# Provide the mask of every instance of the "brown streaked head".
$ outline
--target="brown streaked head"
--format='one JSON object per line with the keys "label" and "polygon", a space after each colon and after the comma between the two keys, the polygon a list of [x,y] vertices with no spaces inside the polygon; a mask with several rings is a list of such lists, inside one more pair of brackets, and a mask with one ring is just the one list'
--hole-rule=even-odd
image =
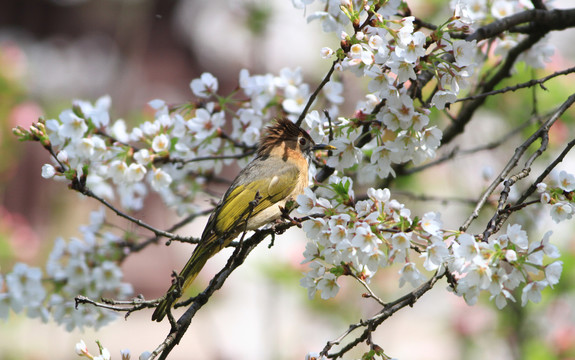
{"label": "brown streaked head", "polygon": [[268,127],[267,128],[265,133],[260,142],[258,153],[260,155],[270,154],[269,153],[273,147],[281,145],[282,142],[298,142],[298,139],[303,138],[306,143],[311,147],[315,146],[315,143],[308,133],[291,121],[287,119],[278,119],[276,123]]}

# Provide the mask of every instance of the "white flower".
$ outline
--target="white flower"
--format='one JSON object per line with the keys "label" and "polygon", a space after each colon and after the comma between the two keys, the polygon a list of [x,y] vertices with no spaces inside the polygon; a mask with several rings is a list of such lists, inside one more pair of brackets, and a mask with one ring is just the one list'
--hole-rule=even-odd
{"label": "white flower", "polygon": [[314,211],[317,211],[316,206],[317,202],[317,198],[314,192],[309,188],[305,188],[304,193],[297,196],[296,201],[298,204],[298,212],[304,215],[310,214]]}
{"label": "white flower", "polygon": [[186,125],[189,130],[195,133],[196,137],[199,139],[204,139],[212,135],[218,128],[222,127],[225,121],[225,114],[222,112],[211,113],[213,106],[211,106],[210,109],[206,109],[202,108],[196,110],[195,117],[187,121]]}
{"label": "white flower", "polygon": [[100,265],[93,269],[92,277],[93,281],[97,286],[100,291],[111,291],[115,289],[120,285],[123,274],[121,270],[117,265],[117,264],[111,261],[105,261]]}
{"label": "white flower", "polygon": [[142,180],[147,172],[147,169],[142,165],[137,163],[133,163],[128,166],[128,167],[125,173],[125,175],[124,179],[129,182],[138,182]]}
{"label": "white flower", "polygon": [[369,225],[365,223],[361,223],[355,227],[355,235],[352,241],[352,245],[359,248],[362,251],[366,253],[370,253],[376,250],[378,246],[382,243],[380,239],[372,231]]}
{"label": "white flower", "polygon": [[545,278],[548,283],[551,287],[559,282],[563,267],[563,262],[561,261],[555,261],[545,267]]}
{"label": "white flower", "polygon": [[555,50],[554,46],[549,43],[548,42],[547,38],[544,38],[538,42],[525,52],[524,52],[518,57],[518,61],[524,61],[528,65],[534,68],[544,68],[547,63],[551,61],[551,56],[554,54]]}
{"label": "white flower", "polygon": [[279,77],[275,78],[275,84],[279,87],[283,88],[292,87],[296,87],[303,83],[303,76],[301,68],[299,67],[292,69],[286,67],[281,69],[279,73]]}
{"label": "white flower", "polygon": [[421,285],[425,281],[425,277],[419,272],[414,263],[408,261],[399,272],[401,276],[399,282],[399,286],[402,287],[407,281],[414,287]]}
{"label": "white flower", "polygon": [[88,354],[88,350],[86,345],[84,341],[82,340],[75,345],[75,350],[77,355],[82,356],[84,356]]}
{"label": "white flower", "polygon": [[56,174],[56,172],[55,167],[49,164],[44,164],[42,167],[42,171],[41,173],[43,178],[48,179],[49,179],[55,176]]}
{"label": "white flower", "polygon": [[535,186],[537,187],[537,192],[540,193],[545,193],[547,189],[547,184],[543,183],[539,183]]}
{"label": "white flower", "polygon": [[385,44],[385,42],[383,38],[376,34],[371,36],[368,41],[368,45],[373,49],[376,50],[378,49]]}
{"label": "white flower", "polygon": [[458,99],[457,98],[456,94],[451,91],[442,90],[438,90],[434,95],[432,99],[431,103],[434,104],[437,109],[442,110],[445,108],[446,104],[449,104],[454,102]]}
{"label": "white flower", "polygon": [[76,115],[71,109],[67,109],[62,112],[59,117],[62,123],[62,127],[60,129],[60,135],[65,138],[76,140],[81,139],[86,131],[87,131],[88,127],[84,120]]}
{"label": "white flower", "polygon": [[82,257],[72,257],[69,261],[67,267],[66,266],[67,285],[74,289],[81,289],[85,287],[89,284],[90,280],[90,271],[85,261]]}
{"label": "white flower", "polygon": [[523,288],[521,299],[522,301],[522,306],[526,306],[528,300],[534,303],[539,303],[541,300],[541,292],[544,288],[548,286],[548,282],[544,280],[542,281],[535,281],[528,284]]}
{"label": "white flower", "polygon": [[326,223],[324,218],[315,218],[303,222],[302,227],[307,236],[311,239],[315,239],[319,234],[321,231],[325,230]]}
{"label": "white flower", "polygon": [[340,287],[337,283],[337,278],[334,274],[330,273],[326,273],[321,280],[317,283],[317,290],[321,291],[321,298],[325,300],[336,296],[338,292]]}
{"label": "white flower", "polygon": [[45,122],[46,132],[50,141],[53,146],[59,146],[63,144],[66,140],[61,133],[63,126],[58,120],[50,119]]}
{"label": "white flower", "polygon": [[15,312],[20,312],[25,306],[34,307],[40,307],[45,298],[46,292],[42,284],[42,271],[38,268],[34,268],[22,263],[17,263],[14,267],[12,272],[6,275],[6,283],[10,297],[10,301],[12,308]]}
{"label": "white flower", "polygon": [[[477,243],[472,235],[464,233],[457,237],[457,243],[454,244],[454,254],[465,259],[466,261],[470,261],[479,254],[479,248]],[[455,244],[459,245],[455,247]]]}
{"label": "white flower", "polygon": [[163,109],[167,107],[167,105],[165,101],[160,99],[155,99],[148,102],[148,105],[154,109],[157,110]]}
{"label": "white flower", "polygon": [[547,231],[544,235],[541,241],[541,246],[543,246],[543,250],[544,254],[545,254],[551,258],[557,258],[561,255],[560,254],[556,246],[550,243],[550,236],[552,235],[552,231]]}
{"label": "white flower", "polygon": [[367,194],[370,199],[376,203],[382,205],[386,204],[390,199],[391,195],[390,190],[386,188],[382,189],[378,189],[370,188],[367,190]]}
{"label": "white flower", "polygon": [[327,59],[333,56],[334,52],[331,48],[327,47],[323,47],[321,50],[321,57],[325,59]]}
{"label": "white flower", "polygon": [[116,184],[120,183],[124,181],[125,181],[125,174],[128,167],[126,163],[123,161],[117,160],[115,160],[110,163],[108,175],[111,177]]}
{"label": "white flower", "polygon": [[414,63],[421,57],[425,55],[426,51],[424,47],[426,43],[426,36],[422,32],[418,31],[405,37],[401,39],[400,43],[395,48],[395,54],[400,58],[409,63]]}
{"label": "white flower", "polygon": [[494,1],[491,7],[491,14],[497,19],[501,19],[508,16],[512,15],[514,12],[514,7],[512,2],[511,1],[503,0],[497,0],[495,1]]}
{"label": "white flower", "polygon": [[148,149],[141,149],[134,154],[134,160],[138,163],[142,165],[146,165],[150,163],[152,159],[151,155]]}
{"label": "white flower", "polygon": [[67,163],[69,160],[68,154],[66,150],[60,150],[57,155],[57,159],[58,161],[63,163]]}
{"label": "white flower", "polygon": [[350,58],[345,60],[349,61],[347,62],[350,66],[354,66],[358,65],[362,63],[366,65],[370,65],[374,62],[374,57],[372,52],[370,48],[366,46],[362,46],[362,44],[355,44],[352,45],[348,54]]}
{"label": "white flower", "polygon": [[510,249],[505,251],[505,258],[508,262],[512,262],[517,261],[517,255],[516,251]]}
{"label": "white flower", "polygon": [[286,112],[294,114],[299,114],[304,108],[309,97],[309,84],[302,84],[297,87],[295,86],[290,86],[286,87],[285,94],[285,98],[282,103],[283,108]]}
{"label": "white flower", "polygon": [[499,39],[496,44],[497,44],[494,51],[494,54],[499,56],[506,57],[509,52],[509,51],[517,45],[517,42],[514,40],[507,37],[503,39]]}
{"label": "white flower", "polygon": [[335,104],[339,104],[343,103],[344,99],[342,95],[343,87],[342,83],[333,81],[330,81],[324,86],[323,91],[324,94],[328,100],[329,101]]}
{"label": "white flower", "polygon": [[76,145],[76,150],[79,156],[81,157],[88,158],[86,159],[93,157],[94,153],[94,144],[91,138],[82,138],[80,141],[76,142],[77,146]]}
{"label": "white flower", "polygon": [[420,256],[425,257],[424,268],[429,271],[437,270],[445,261],[449,255],[449,252],[444,242],[441,237],[435,236],[431,237],[432,244],[427,247],[425,252]]}
{"label": "white flower", "polygon": [[394,52],[391,55],[391,60],[386,63],[387,66],[389,66],[392,72],[397,75],[397,79],[399,83],[403,83],[410,79],[415,80],[416,76],[414,69],[414,64],[413,64],[398,56]]}
{"label": "white flower", "polygon": [[87,101],[75,100],[74,103],[75,106],[79,106],[83,115],[88,119],[90,119],[96,128],[108,126],[110,118],[108,112],[111,105],[111,98],[108,94],[99,98],[94,105]]}
{"label": "white flower", "polygon": [[469,66],[475,62],[475,57],[477,50],[477,42],[478,41],[474,40],[470,42],[463,40],[455,40],[453,43],[453,51],[455,59],[455,64],[460,67]]}
{"label": "white flower", "polygon": [[170,141],[167,135],[165,134],[162,134],[155,136],[152,142],[152,148],[156,153],[160,153],[166,151],[168,151],[170,147]]}
{"label": "white flower", "polygon": [[509,241],[516,245],[521,249],[527,249],[529,244],[527,234],[524,230],[521,229],[521,225],[517,224],[509,224],[507,228],[506,234]]}
{"label": "white flower", "polygon": [[249,126],[242,135],[241,139],[246,145],[251,146],[257,144],[260,138],[260,131],[258,127],[253,126]]}
{"label": "white flower", "polygon": [[340,137],[335,140],[332,145],[337,149],[332,151],[332,156],[328,158],[327,165],[335,168],[339,170],[343,170],[347,168],[351,167],[360,162],[363,154],[361,150],[355,146],[354,136],[350,137]]}
{"label": "white flower", "polygon": [[564,220],[567,220],[572,218],[573,214],[573,208],[571,204],[564,202],[556,202],[552,207],[550,212],[551,218],[552,218],[554,222],[558,223]]}
{"label": "white flower", "polygon": [[379,8],[378,13],[384,16],[384,17],[388,17],[392,16],[396,14],[401,3],[401,1],[399,0],[388,0]]}
{"label": "white flower", "polygon": [[159,168],[157,168],[153,170],[153,174],[151,184],[153,189],[157,191],[160,191],[165,188],[169,187],[169,186],[172,182],[172,177],[168,173],[163,170]]}
{"label": "white flower", "polygon": [[564,171],[559,172],[559,187],[563,190],[567,192],[571,192],[571,191],[575,190],[575,176],[571,174]]}
{"label": "white flower", "polygon": [[437,212],[429,212],[424,214],[420,222],[420,224],[424,231],[431,235],[435,235],[437,236],[441,235],[441,230],[442,222],[441,224],[440,214]]}
{"label": "white flower", "polygon": [[201,75],[199,79],[195,79],[190,83],[190,87],[193,93],[197,96],[203,98],[207,98],[211,95],[216,93],[218,89],[218,80],[210,73],[205,72]]}

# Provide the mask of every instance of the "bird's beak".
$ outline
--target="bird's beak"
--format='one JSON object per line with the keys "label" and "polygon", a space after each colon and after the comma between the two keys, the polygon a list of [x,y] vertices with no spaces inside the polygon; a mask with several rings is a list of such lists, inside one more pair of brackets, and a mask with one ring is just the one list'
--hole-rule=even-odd
{"label": "bird's beak", "polygon": [[323,144],[315,144],[317,145],[313,146],[312,150],[336,150],[336,147],[332,146],[333,145]]}

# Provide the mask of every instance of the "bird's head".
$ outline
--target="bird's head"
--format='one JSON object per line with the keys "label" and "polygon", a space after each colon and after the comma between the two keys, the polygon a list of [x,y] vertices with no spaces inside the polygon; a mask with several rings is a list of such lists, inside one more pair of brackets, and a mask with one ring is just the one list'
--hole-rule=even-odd
{"label": "bird's head", "polygon": [[287,119],[278,119],[277,122],[267,128],[265,133],[260,142],[258,153],[259,157],[268,155],[286,157],[292,154],[301,154],[308,162],[311,158],[313,151],[318,150],[335,150],[334,146],[323,144],[316,144],[307,132],[291,121]]}

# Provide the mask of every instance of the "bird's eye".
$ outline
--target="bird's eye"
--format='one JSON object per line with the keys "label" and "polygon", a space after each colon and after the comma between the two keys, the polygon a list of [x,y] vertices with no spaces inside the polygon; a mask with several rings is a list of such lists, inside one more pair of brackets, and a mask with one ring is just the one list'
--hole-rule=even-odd
{"label": "bird's eye", "polygon": [[299,141],[300,146],[305,146],[307,144],[307,140],[303,137],[301,137],[300,136]]}

